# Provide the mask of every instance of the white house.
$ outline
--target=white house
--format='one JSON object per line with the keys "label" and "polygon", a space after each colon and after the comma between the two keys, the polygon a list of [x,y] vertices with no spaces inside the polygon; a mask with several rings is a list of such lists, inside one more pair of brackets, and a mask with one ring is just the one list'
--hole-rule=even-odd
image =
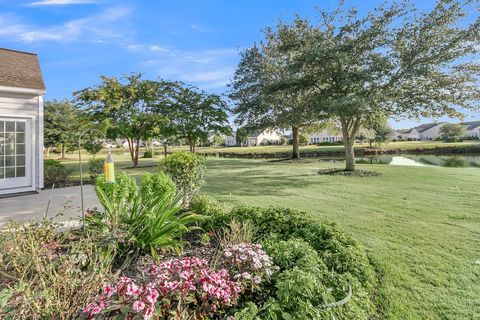
{"label": "white house", "polygon": [[397,136],[396,134],[397,140],[434,140],[440,137],[440,129],[447,123],[443,122],[441,123],[433,123],[423,124],[413,128],[405,130],[399,130]]}
{"label": "white house", "polygon": [[43,96],[45,92],[45,87],[38,59],[36,54],[0,48],[0,195],[33,191],[43,187]]}
{"label": "white house", "polygon": [[460,124],[467,126],[467,132],[466,134],[468,138],[475,138],[480,139],[480,121],[474,121],[470,122],[464,122]]}
{"label": "white house", "polygon": [[320,132],[316,133],[313,133],[309,135],[310,140],[310,144],[315,144],[325,142],[336,142],[341,141],[343,140],[343,136],[339,133],[334,132],[331,130],[325,129]]}
{"label": "white house", "polygon": [[434,140],[440,137],[441,133],[440,134],[441,128],[447,123],[443,122],[439,122],[441,123],[435,123],[423,124],[419,126],[415,127],[415,129],[419,134],[419,139],[422,140]]}
{"label": "white house", "polygon": [[234,131],[232,135],[224,136],[224,143],[226,147],[232,147],[237,145],[236,135],[236,131],[235,133]]}
{"label": "white house", "polygon": [[243,144],[246,146],[253,146],[269,144],[280,144],[280,143],[283,138],[281,134],[270,129],[266,129],[265,131],[259,132],[250,133],[247,138],[245,142]]}

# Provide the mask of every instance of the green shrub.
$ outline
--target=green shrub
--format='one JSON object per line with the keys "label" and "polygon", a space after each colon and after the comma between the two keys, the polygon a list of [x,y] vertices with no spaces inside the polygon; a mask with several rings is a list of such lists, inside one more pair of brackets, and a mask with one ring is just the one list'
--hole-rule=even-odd
{"label": "green shrub", "polygon": [[149,149],[151,150],[146,150],[143,154],[143,158],[153,158],[153,150]]}
{"label": "green shrub", "polygon": [[266,252],[272,257],[275,265],[280,267],[280,271],[292,269],[296,267],[305,271],[310,271],[318,273],[323,272],[327,272],[327,267],[313,247],[305,241],[301,239],[292,239],[285,241],[277,241],[276,239],[272,239],[266,242],[265,247]]}
{"label": "green shrub", "polygon": [[240,310],[234,313],[234,319],[237,320],[255,320],[259,318],[257,316],[258,312],[258,308],[255,304],[251,302],[247,302],[244,307]]}
{"label": "green shrub", "polygon": [[184,243],[181,239],[182,235],[189,231],[197,228],[193,223],[199,220],[199,216],[186,212],[182,212],[171,181],[164,175],[147,176],[143,191],[137,186],[134,179],[129,177],[125,174],[121,174],[116,179],[116,183],[112,184],[105,183],[102,176],[97,179],[96,192],[100,202],[105,210],[104,214],[96,213],[89,216],[87,220],[89,226],[105,234],[112,233],[125,234],[126,241],[118,244],[120,252],[119,257],[132,259],[141,254],[150,254],[156,259],[158,251],[167,250],[173,250],[178,251]]}
{"label": "green shrub", "polygon": [[88,171],[90,179],[92,183],[95,182],[96,178],[103,172],[103,168],[104,160],[92,158],[88,160]]}
{"label": "green shrub", "polygon": [[[261,308],[261,319],[367,319],[374,310],[372,296],[376,281],[373,269],[362,247],[349,235],[332,223],[323,223],[305,212],[284,208],[262,208],[242,206],[233,209],[230,213],[214,215],[204,222],[206,227],[217,229],[233,220],[252,223],[254,227],[254,240],[263,242],[268,252],[281,269],[281,274],[274,280],[275,284],[271,290],[270,299]],[[323,304],[344,299],[349,284],[355,294],[346,305],[327,311],[322,309]]]}
{"label": "green shrub", "polygon": [[204,183],[205,159],[204,157],[190,152],[176,152],[160,161],[159,169],[170,176],[175,183],[182,197],[182,204],[184,208],[187,208],[191,199],[199,190]]}
{"label": "green shrub", "polygon": [[51,187],[54,183],[56,187],[61,187],[70,185],[70,181],[69,176],[71,173],[71,171],[58,161],[53,159],[49,159],[44,161],[44,183],[45,187]]}
{"label": "green shrub", "polygon": [[190,209],[195,212],[207,216],[218,216],[222,214],[226,214],[228,208],[224,204],[218,201],[214,198],[210,196],[206,195],[197,194],[191,199],[190,204]]}
{"label": "green shrub", "polygon": [[176,186],[170,177],[162,172],[155,174],[150,173],[146,173],[142,176],[140,192],[143,199],[147,199],[147,198],[165,194],[176,195]]}
{"label": "green shrub", "polygon": [[119,223],[120,219],[121,210],[133,202],[133,200],[139,196],[139,189],[134,178],[130,177],[125,172],[115,176],[115,183],[107,183],[104,178],[103,174],[99,175],[96,180],[95,190],[99,198],[99,190],[103,191],[111,204],[112,208],[109,213],[113,216],[108,217],[108,221],[115,226]]}

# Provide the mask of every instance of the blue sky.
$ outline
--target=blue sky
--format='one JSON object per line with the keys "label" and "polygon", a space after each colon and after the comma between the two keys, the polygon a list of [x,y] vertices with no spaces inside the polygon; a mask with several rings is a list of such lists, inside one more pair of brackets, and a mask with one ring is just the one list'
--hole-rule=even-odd
{"label": "blue sky", "polygon": [[[315,17],[315,7],[331,7],[336,4],[336,0],[244,0],[240,1],[226,0],[123,1],[106,0],[0,0],[0,47],[8,48],[38,53],[47,88],[46,99],[71,99],[72,92],[98,83],[100,75],[117,76],[131,72],[143,72],[147,78],[162,78],[187,82],[209,91],[224,93],[238,61],[238,52],[262,38],[261,29],[275,24],[280,19],[289,22],[295,15]],[[352,1],[362,11],[368,10],[383,2],[375,0],[363,1]],[[415,124],[416,120],[403,120],[398,122],[392,121],[393,126],[399,128],[409,127]],[[431,8],[433,0],[418,1],[421,8]],[[465,119],[480,118],[480,114],[471,114]],[[432,119],[420,119],[428,122]]]}

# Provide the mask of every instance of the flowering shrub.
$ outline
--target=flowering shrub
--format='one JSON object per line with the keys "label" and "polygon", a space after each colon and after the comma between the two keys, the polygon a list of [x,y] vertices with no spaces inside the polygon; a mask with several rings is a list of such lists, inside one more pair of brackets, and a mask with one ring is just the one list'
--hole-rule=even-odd
{"label": "flowering shrub", "polygon": [[262,246],[258,244],[242,243],[244,244],[232,245],[228,245],[224,250],[221,262],[223,266],[235,274],[233,279],[240,279],[245,288],[255,289],[265,278],[269,278],[273,272],[273,266],[272,259],[262,250]]}
{"label": "flowering shrub", "polygon": [[149,269],[145,270],[146,278],[141,284],[127,277],[121,277],[117,284],[113,286],[105,286],[103,294],[97,302],[87,305],[83,311],[91,318],[102,313],[108,314],[116,312],[125,315],[130,319],[140,318],[149,319],[154,315],[161,318],[176,319],[194,318],[199,319],[207,318],[212,315],[221,313],[235,304],[241,290],[241,278],[237,281],[231,281],[228,271],[224,269],[214,271],[208,268],[207,261],[193,257],[189,257],[181,259],[174,259],[155,265],[151,265]]}

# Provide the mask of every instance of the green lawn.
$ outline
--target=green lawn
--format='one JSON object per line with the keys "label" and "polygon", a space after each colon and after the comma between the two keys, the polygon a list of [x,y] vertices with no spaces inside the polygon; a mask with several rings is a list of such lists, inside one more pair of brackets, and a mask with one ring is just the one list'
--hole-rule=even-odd
{"label": "green lawn", "polygon": [[387,319],[475,319],[480,313],[479,294],[480,288],[480,264],[475,262],[480,259],[480,196],[479,192],[480,170],[475,168],[429,168],[359,165],[363,169],[374,169],[382,173],[381,177],[358,178],[317,175],[317,169],[329,164],[315,164],[271,162],[258,160],[208,159],[207,183],[202,191],[231,204],[249,204],[259,206],[286,206],[308,211],[322,218],[335,221],[353,234],[356,239],[363,243],[383,274],[378,294],[378,300]]}
{"label": "green lawn", "polygon": [[[334,165],[327,163],[297,163],[257,160],[209,158],[207,162],[207,183],[202,191],[230,204],[249,204],[259,206],[286,206],[308,211],[322,218],[335,221],[354,235],[367,249],[370,256],[383,275],[377,298],[385,319],[475,319],[480,315],[480,307],[478,295],[480,291],[480,232],[480,168],[407,167],[358,165],[359,169],[376,170],[382,173],[381,177],[359,178],[318,175],[316,170]],[[115,159],[117,172],[124,171],[139,178],[146,171],[156,171],[155,165],[159,159],[141,159],[140,168],[132,169],[128,157],[116,154]],[[78,178],[77,165],[73,159],[63,163],[75,170],[74,177]]]}

